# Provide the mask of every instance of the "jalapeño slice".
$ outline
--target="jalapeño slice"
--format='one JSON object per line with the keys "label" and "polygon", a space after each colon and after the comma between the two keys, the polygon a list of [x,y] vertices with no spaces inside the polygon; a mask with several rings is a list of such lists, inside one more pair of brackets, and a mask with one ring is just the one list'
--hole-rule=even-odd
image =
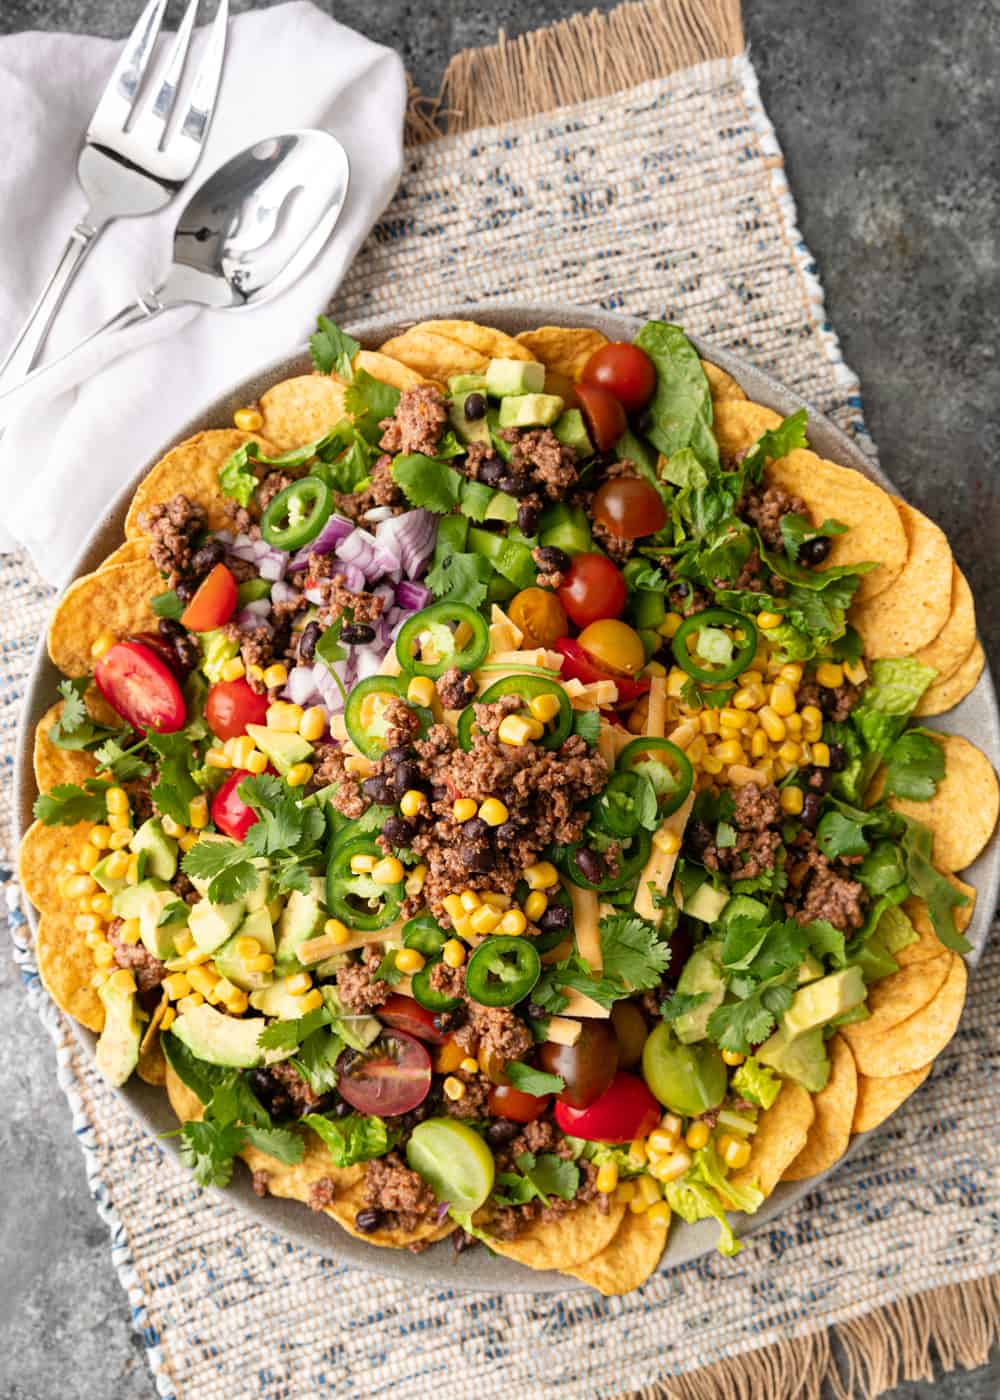
{"label": "jalape\u00f1o slice", "polygon": [[637,804],[645,775],[634,771],[615,772],[594,803],[594,820],[601,829],[615,836],[624,837],[632,835],[641,825]]}
{"label": "jalape\u00f1o slice", "polygon": [[350,692],[345,711],[344,720],[349,736],[360,752],[370,759],[377,759],[388,749],[387,728],[385,710],[388,703],[393,699],[406,700],[406,682],[402,677],[375,675],[361,681]]}
{"label": "jalape\u00f1o slice", "polygon": [[[572,731],[573,713],[569,696],[559,683],[547,676],[519,673],[502,678],[489,687],[474,702],[488,704],[510,694],[521,696],[526,710],[531,699],[541,695],[554,695],[559,702],[559,711],[551,725],[539,743],[546,749],[558,749]],[[457,735],[460,746],[466,751],[471,750],[473,743],[474,708],[472,703],[463,710],[458,722]]]}
{"label": "jalape\u00f1o slice", "polygon": [[261,536],[267,544],[284,551],[295,551],[316,539],[334,509],[331,489],[319,477],[306,476],[292,483],[274,497],[265,510],[260,523]]}
{"label": "jalape\u00f1o slice", "polygon": [[[730,681],[749,668],[756,653],[758,635],[756,626],[751,618],[726,609],[710,608],[693,614],[683,621],[672,639],[672,651],[679,667],[697,681],[710,685]],[[733,654],[729,660],[722,659],[710,668],[699,666],[688,649],[687,640],[704,630],[715,631],[724,634],[726,628],[742,634],[742,640],[730,639]],[[708,662],[712,661],[711,656],[698,652],[696,643],[695,655],[700,655]],[[720,643],[725,650],[726,642],[719,637]]]}
{"label": "jalape\u00f1o slice", "polygon": [[494,1007],[508,1007],[514,1005],[528,995],[540,976],[541,966],[539,955],[532,943],[523,938],[503,935],[489,935],[475,951],[467,964],[466,975],[466,990],[470,998],[482,1005]]}
{"label": "jalape\u00f1o slice", "polygon": [[397,918],[404,896],[404,881],[387,885],[377,884],[369,874],[357,874],[351,870],[351,859],[357,855],[374,856],[378,861],[383,855],[373,835],[362,835],[335,847],[329,861],[326,878],[326,903],[331,913],[353,929],[364,932],[382,929]]}
{"label": "jalape\u00f1o slice", "polygon": [[[444,601],[430,605],[407,620],[397,637],[395,653],[404,672],[436,679],[455,666],[464,671],[472,671],[485,659],[489,646],[488,624],[478,612],[463,603]],[[435,661],[419,660],[416,655],[422,633],[428,633],[439,659]],[[457,630],[464,625],[472,634],[460,646],[456,642]]]}
{"label": "jalape\u00f1o slice", "polygon": [[650,855],[652,839],[650,831],[640,827],[634,834],[624,839],[618,859],[618,872],[614,875],[607,874],[600,882],[592,882],[583,873],[575,857],[582,843],[577,843],[567,849],[562,865],[569,879],[579,887],[601,893],[609,893],[630,885],[638,878]]}
{"label": "jalape\u00f1o slice", "polygon": [[414,949],[427,958],[433,958],[438,955],[449,936],[428,912],[416,915],[405,923],[402,930],[403,947]]}
{"label": "jalape\u00f1o slice", "polygon": [[437,958],[436,962],[429,962],[419,971],[413,975],[411,982],[412,995],[419,1005],[433,1012],[443,1012],[452,1010],[460,1004],[461,998],[449,996],[435,989],[430,980],[431,969],[441,960]]}
{"label": "jalape\u00f1o slice", "polygon": [[650,736],[631,741],[619,754],[617,774],[640,773],[649,778],[657,794],[660,817],[666,817],[677,811],[689,795],[693,782],[693,772],[691,763],[684,751],[667,739]]}

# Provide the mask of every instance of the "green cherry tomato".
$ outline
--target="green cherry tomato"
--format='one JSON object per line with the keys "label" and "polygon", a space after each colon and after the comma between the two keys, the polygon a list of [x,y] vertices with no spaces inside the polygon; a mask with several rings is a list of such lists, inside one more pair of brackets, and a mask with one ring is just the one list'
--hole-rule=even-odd
{"label": "green cherry tomato", "polygon": [[671,1111],[683,1117],[697,1116],[719,1105],[725,1096],[727,1085],[727,1071],[720,1052],[715,1046],[706,1042],[692,1045],[681,1045],[667,1023],[661,1023],[651,1033],[644,1046],[642,1057],[643,1074],[647,1084],[659,1102]]}

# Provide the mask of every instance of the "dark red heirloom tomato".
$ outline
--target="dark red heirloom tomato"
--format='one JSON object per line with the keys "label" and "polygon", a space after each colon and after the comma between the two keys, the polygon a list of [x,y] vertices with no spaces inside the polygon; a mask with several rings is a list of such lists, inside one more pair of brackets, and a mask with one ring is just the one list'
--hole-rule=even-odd
{"label": "dark red heirloom tomato", "polygon": [[666,522],[666,511],[659,493],[647,480],[631,477],[619,477],[605,482],[596,493],[592,505],[593,517],[617,538],[632,539],[656,533]]}
{"label": "dark red heirloom tomato", "polygon": [[246,770],[235,770],[214,795],[211,804],[211,817],[216,827],[226,835],[235,840],[242,841],[251,827],[259,820],[257,813],[239,797],[237,789],[244,780],[251,778],[253,774]]}
{"label": "dark red heirloom tomato", "polygon": [[613,1080],[618,1062],[618,1044],[608,1023],[599,1021],[583,1021],[580,1035],[574,1045],[564,1045],[549,1041],[542,1044],[537,1052],[540,1068],[563,1078],[565,1087],[557,1096],[559,1102],[581,1110],[595,1101],[606,1091]]}
{"label": "dark red heirloom tomato", "polygon": [[431,1060],[426,1047],[411,1035],[395,1029],[388,1029],[364,1051],[346,1050],[337,1062],[338,1090],[342,1098],[359,1112],[367,1115],[392,1116],[411,1111],[423,1101],[430,1089],[432,1076]]}
{"label": "dark red heirloom tomato", "polygon": [[200,585],[180,618],[182,625],[190,630],[201,632],[212,630],[227,623],[236,609],[238,588],[235,578],[227,567],[220,563],[213,568]]}
{"label": "dark red heirloom tomato", "polygon": [[376,1016],[386,1025],[405,1032],[434,1045],[442,1045],[448,1038],[447,1033],[441,1031],[435,1024],[434,1013],[422,1006],[413,997],[397,994],[389,997],[385,1003],[377,1009]]}
{"label": "dark red heirloom tomato", "polygon": [[590,437],[599,451],[608,451],[625,432],[627,425],[625,410],[619,400],[605,389],[593,384],[581,383],[576,386],[576,393],[586,421]]}
{"label": "dark red heirloom tomato", "polygon": [[265,725],[269,701],[266,694],[257,694],[244,678],[233,681],[217,682],[210,687],[206,700],[205,711],[206,720],[213,734],[223,741],[243,735],[249,723]]}
{"label": "dark red heirloom tomato", "polygon": [[593,552],[574,556],[558,590],[559,600],[571,621],[581,629],[595,621],[618,617],[624,609],[626,598],[626,584],[621,571],[605,556]]}
{"label": "dark red heirloom tomato", "polygon": [[175,732],[186,724],[186,708],[179,684],[172,671],[151,647],[136,641],[115,643],[98,661],[95,667],[95,681],[100,692],[111,707],[137,731]]}
{"label": "dark red heirloom tomato", "polygon": [[612,394],[630,415],[642,409],[653,395],[656,385],[656,370],[650,358],[640,347],[624,342],[613,342],[600,348],[587,361],[582,374],[583,384],[597,387]]}
{"label": "dark red heirloom tomato", "polygon": [[545,1111],[551,1099],[548,1095],[536,1096],[520,1090],[509,1084],[499,1084],[492,1088],[489,1095],[488,1108],[492,1116],[519,1123],[527,1123],[537,1120]]}
{"label": "dark red heirloom tomato", "polygon": [[658,1124],[662,1111],[660,1105],[642,1079],[620,1070],[603,1094],[582,1110],[558,1101],[555,1110],[556,1123],[564,1133],[589,1140],[619,1143],[646,1136]]}

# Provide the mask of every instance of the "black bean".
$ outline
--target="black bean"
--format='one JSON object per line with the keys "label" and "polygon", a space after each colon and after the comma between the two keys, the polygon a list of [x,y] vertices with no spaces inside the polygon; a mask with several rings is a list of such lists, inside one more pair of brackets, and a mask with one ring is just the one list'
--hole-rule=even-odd
{"label": "black bean", "polygon": [[195,590],[195,584],[183,580],[179,580],[175,587],[175,591],[179,600],[186,603],[193,597]]}
{"label": "black bean", "polygon": [[829,768],[834,773],[843,771],[847,764],[847,755],[846,750],[842,744],[832,744],[830,747],[830,759]]}
{"label": "black bean", "polygon": [[588,881],[593,884],[599,883],[605,873],[604,862],[594,851],[587,847],[580,847],[575,854],[574,859],[579,870]]}
{"label": "black bean", "polygon": [[502,824],[494,829],[494,842],[503,849],[511,846],[519,839],[519,829],[514,822],[509,821]]}
{"label": "black bean", "polygon": [[803,826],[810,830],[814,830],[819,822],[822,800],[822,795],[814,791],[808,791],[805,796],[800,820]]}
{"label": "black bean", "polygon": [[408,761],[412,760],[416,757],[415,750],[409,746],[404,745],[394,747],[388,750],[384,756],[388,763],[392,766]]}
{"label": "black bean", "polygon": [[487,531],[491,533],[501,533],[505,530],[507,522],[497,519],[486,519],[477,523],[476,528]]}
{"label": "black bean", "polygon": [[177,621],[173,619],[164,617],[159,620],[158,629],[161,636],[167,640],[172,642],[175,637],[182,637],[187,635],[183,626]]}
{"label": "black bean", "polygon": [[397,793],[401,794],[411,790],[423,791],[425,787],[425,780],[419,766],[411,761],[404,761],[395,766],[393,773],[393,785]]}
{"label": "black bean", "polygon": [[392,801],[392,795],[389,785],[384,776],[376,775],[365,780],[362,784],[362,793],[373,802],[380,803],[388,803]]}
{"label": "black bean", "polygon": [[564,573],[569,570],[571,563],[570,557],[561,549],[551,546],[541,546],[535,552],[535,562],[541,570],[547,573]]}
{"label": "black bean", "polygon": [[836,689],[832,689],[827,687],[819,687],[819,706],[822,712],[825,716],[830,717],[835,713],[839,702],[839,697]]}
{"label": "black bean", "polygon": [[375,637],[375,629],[368,624],[351,623],[341,628],[340,640],[349,645],[365,645],[373,641]]}
{"label": "black bean", "polygon": [[225,548],[221,541],[211,538],[198,548],[192,557],[189,568],[190,573],[199,578],[203,577],[225,558]]}
{"label": "black bean", "polygon": [[252,1091],[265,1110],[273,1116],[280,1116],[281,1109],[287,1105],[283,1102],[286,1098],[283,1088],[269,1070],[257,1068],[250,1071],[248,1075],[249,1085]]}
{"label": "black bean", "polygon": [[709,827],[703,822],[699,820],[695,820],[689,823],[685,836],[685,842],[693,855],[700,856],[712,842],[712,833]]}
{"label": "black bean", "polygon": [[503,492],[516,498],[522,497],[530,493],[534,488],[533,483],[525,476],[508,473],[499,480],[499,487]]}
{"label": "black bean", "polygon": [[507,473],[506,464],[496,456],[487,458],[478,465],[478,480],[490,486],[497,486]]}
{"label": "black bean", "polygon": [[201,654],[197,643],[189,636],[171,638],[171,645],[180,668],[186,673],[192,671],[199,665]]}
{"label": "black bean", "polygon": [[371,1233],[379,1229],[384,1224],[384,1212],[374,1208],[368,1208],[358,1212],[355,1218],[355,1226],[361,1233]]}
{"label": "black bean", "polygon": [[807,567],[814,567],[824,562],[828,557],[832,544],[830,537],[826,536],[817,536],[803,542],[798,551],[798,562]]}
{"label": "black bean", "polygon": [[496,1147],[507,1145],[515,1139],[521,1130],[521,1125],[512,1121],[500,1119],[491,1122],[485,1130],[485,1137],[490,1145]]}
{"label": "black bean", "polygon": [[517,518],[517,527],[525,536],[533,536],[536,532],[538,526],[539,510],[535,505],[525,504],[518,507]]}
{"label": "black bean", "polygon": [[550,905],[545,911],[538,922],[540,929],[544,932],[549,932],[567,929],[571,926],[572,920],[571,910],[561,905]]}
{"label": "black bean", "polygon": [[481,818],[477,816],[470,819],[462,824],[462,836],[470,841],[481,840],[488,836],[491,829],[488,824]]}
{"label": "black bean", "polygon": [[461,847],[459,854],[464,866],[470,871],[478,873],[487,873],[493,870],[496,864],[495,854],[489,846],[478,843],[465,842]]}
{"label": "black bean", "polygon": [[529,1002],[525,1009],[525,1015],[530,1019],[541,1019],[545,1017],[547,1013],[544,1007],[537,1003]]}
{"label": "black bean", "polygon": [[310,664],[315,656],[316,645],[322,634],[322,629],[318,621],[312,620],[304,628],[299,638],[297,654],[298,660],[301,664]]}
{"label": "black bean", "polygon": [[477,421],[483,418],[487,411],[487,404],[486,395],[476,391],[467,395],[464,402],[464,416],[469,421]]}
{"label": "black bean", "polygon": [[392,815],[385,820],[382,829],[382,834],[389,843],[395,847],[407,846],[412,838],[413,832],[408,823],[398,816]]}

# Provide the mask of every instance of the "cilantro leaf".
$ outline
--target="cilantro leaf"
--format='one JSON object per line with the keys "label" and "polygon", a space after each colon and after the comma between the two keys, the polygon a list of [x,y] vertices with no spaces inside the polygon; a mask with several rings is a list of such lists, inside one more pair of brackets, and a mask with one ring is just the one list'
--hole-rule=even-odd
{"label": "cilantro leaf", "polygon": [[158,928],[187,918],[188,907],[183,900],[176,899],[164,906],[157,921],[156,927]]}
{"label": "cilantro leaf", "polygon": [[507,1076],[511,1084],[522,1092],[538,1096],[561,1092],[565,1087],[565,1081],[561,1076],[541,1071],[521,1061],[511,1061],[506,1068]]}
{"label": "cilantro leaf", "polygon": [[397,456],[394,460],[392,468],[393,479],[403,492],[410,504],[444,515],[450,514],[462,499],[464,479],[458,472],[433,458],[421,453],[410,453]]}
{"label": "cilantro leaf", "polygon": [[573,733],[582,737],[589,746],[593,747],[598,743],[600,732],[600,716],[598,710],[575,710],[573,720]]}
{"label": "cilantro leaf", "polygon": [[767,460],[777,460],[794,450],[808,447],[806,428],[808,415],[806,409],[802,409],[785,418],[777,428],[765,431],[747,453],[740,466],[746,479],[753,482],[759,481]]}
{"label": "cilantro leaf", "polygon": [[226,1187],[232,1179],[233,1159],[245,1144],[244,1128],[231,1124],[220,1124],[211,1120],[185,1122],[179,1133],[181,1158],[191,1170],[197,1183],[202,1186]]}
{"label": "cilantro leaf", "polygon": [[354,421],[355,427],[368,442],[377,442],[381,432],[379,425],[382,420],[393,416],[401,396],[399,390],[376,379],[363,369],[354,374],[353,381],[345,394],[345,410]]}
{"label": "cilantro leaf", "polygon": [[617,978],[625,987],[636,992],[657,986],[670,962],[670,948],[668,943],[660,940],[657,927],[634,914],[609,915],[600,921],[599,929],[604,977]]}
{"label": "cilantro leaf", "polygon": [[382,1156],[391,1149],[396,1133],[390,1134],[387,1123],[379,1116],[354,1113],[339,1119],[332,1119],[320,1114],[305,1114],[301,1121],[316,1132],[326,1146],[335,1167],[343,1168]]}
{"label": "cilantro leaf", "polygon": [[925,730],[906,730],[886,754],[885,796],[893,794],[910,800],[927,801],[933,797],[945,772],[944,750]]}
{"label": "cilantro leaf", "polygon": [[189,729],[171,733],[148,732],[146,743],[158,755],[157,774],[158,780],[151,793],[152,800],[159,812],[186,826],[189,821],[189,804],[201,791],[192,776],[192,769],[198,767],[200,761],[194,747],[192,735],[193,725]]}
{"label": "cilantro leaf", "polygon": [[337,1080],[336,1065],[345,1043],[342,1037],[322,1026],[306,1038],[301,1044],[292,1062],[302,1077],[308,1082],[314,1093],[322,1095],[335,1088]]}
{"label": "cilantro leaf", "polygon": [[522,1153],[516,1158],[517,1164],[540,1198],[548,1203],[548,1197],[557,1196],[564,1200],[573,1200],[579,1188],[579,1169],[575,1162],[561,1158],[553,1153],[534,1154]]}
{"label": "cilantro leaf", "polygon": [[869,844],[864,834],[864,823],[853,820],[842,812],[836,810],[825,813],[817,827],[816,842],[822,852],[831,860],[843,856],[852,856],[865,855],[870,849]]}
{"label": "cilantro leaf", "polygon": [[333,373],[349,384],[353,378],[352,360],[361,347],[359,343],[340,329],[335,323],[324,315],[317,317],[317,329],[310,338],[310,351],[314,365],[320,373],[329,374]]}
{"label": "cilantro leaf", "polygon": [[144,740],[128,749],[123,748],[119,741],[110,737],[93,751],[101,771],[108,771],[117,782],[125,782],[150,775],[151,766],[133,751],[144,744]]}
{"label": "cilantro leaf", "polygon": [[34,816],[46,825],[74,825],[80,821],[103,822],[107,817],[106,792],[112,784],[108,781],[91,778],[86,780],[82,787],[74,784],[59,784],[37,798],[33,807]]}
{"label": "cilantro leaf", "polygon": [[458,552],[444,557],[428,572],[424,581],[439,601],[453,597],[476,609],[487,598],[487,586],[493,575],[493,570],[488,560],[474,553]]}
{"label": "cilantro leaf", "polygon": [[688,993],[681,993],[675,990],[666,1001],[662,1003],[660,1009],[663,1020],[670,1023],[694,1009],[705,1001],[708,996],[708,992]]}
{"label": "cilantro leaf", "polygon": [[315,653],[333,674],[333,663],[346,659],[348,653],[346,645],[339,640],[344,621],[344,617],[342,613],[322,633],[316,644]]}
{"label": "cilantro leaf", "polygon": [[837,536],[846,532],[848,526],[832,519],[827,519],[819,526],[815,526],[807,517],[794,513],[787,513],[780,518],[779,526],[785,551],[792,561],[797,562],[802,545],[808,541],[816,538]]}
{"label": "cilantro leaf", "polygon": [[182,871],[191,878],[208,882],[207,897],[212,903],[225,904],[243,897],[256,888],[259,882],[259,872],[247,854],[245,845],[231,840],[217,841],[200,841],[185,854],[182,861]]}
{"label": "cilantro leaf", "polygon": [[747,1055],[753,1046],[767,1039],[774,1030],[777,1016],[790,1005],[793,993],[790,987],[780,985],[768,988],[758,988],[743,999],[724,1003],[713,1011],[708,1021],[708,1035],[723,1049]]}
{"label": "cilantro leaf", "polygon": [[258,1046],[262,1049],[295,1049],[322,1027],[330,1023],[330,1014],[325,1006],[309,1012],[304,1017],[276,1021],[267,1026],[258,1037]]}
{"label": "cilantro leaf", "polygon": [[243,1125],[240,1129],[246,1144],[253,1146],[284,1164],[294,1164],[302,1160],[305,1148],[304,1138],[292,1130],[278,1127],[261,1127],[250,1125]]}
{"label": "cilantro leaf", "polygon": [[98,724],[91,717],[85,703],[85,695],[91,682],[90,676],[61,681],[58,688],[63,701],[63,708],[59,719],[48,732],[48,740],[58,747],[71,750],[83,750],[91,747],[105,738],[120,734],[123,730]]}
{"label": "cilantro leaf", "polygon": [[246,1079],[237,1071],[229,1071],[219,1080],[215,1082],[211,1096],[206,1106],[206,1116],[220,1123],[246,1123],[261,1126],[270,1126],[270,1115],[257,1098]]}

